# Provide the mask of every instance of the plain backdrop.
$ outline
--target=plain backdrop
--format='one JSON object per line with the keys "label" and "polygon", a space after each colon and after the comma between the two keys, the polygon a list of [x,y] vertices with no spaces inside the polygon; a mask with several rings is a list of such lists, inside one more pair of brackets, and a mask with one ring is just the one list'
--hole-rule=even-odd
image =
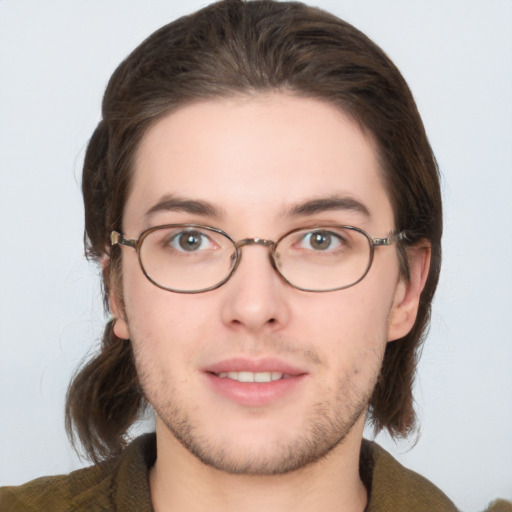
{"label": "plain backdrop", "polygon": [[[444,264],[434,310],[432,325],[422,356],[415,391],[422,432],[415,447],[414,439],[395,443],[382,434],[377,439],[401,461],[439,485],[464,511],[479,511],[497,496],[512,499],[512,104],[512,1],[506,0],[319,0],[313,3],[348,20],[373,38],[395,61],[412,88],[441,168],[445,210]],[[104,322],[97,268],[85,261],[82,248],[83,210],[80,191],[81,167],[85,146],[99,118],[100,101],[107,81],[117,64],[145,37],[163,24],[206,4],[200,0],[93,0],[0,0],[0,484],[17,484],[42,475],[66,472],[83,465],[68,445],[63,426],[63,406],[67,383],[79,362],[96,347]]]}

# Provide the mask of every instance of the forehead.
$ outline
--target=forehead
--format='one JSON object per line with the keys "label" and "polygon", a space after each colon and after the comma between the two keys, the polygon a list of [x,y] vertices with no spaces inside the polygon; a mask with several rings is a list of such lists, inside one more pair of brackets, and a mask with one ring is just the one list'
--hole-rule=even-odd
{"label": "forehead", "polygon": [[125,229],[142,229],[147,227],[147,212],[164,197],[174,196],[207,202],[215,207],[216,213],[229,219],[244,219],[245,225],[257,219],[272,221],[288,212],[297,204],[317,198],[334,197],[350,198],[362,203],[372,217],[384,219],[384,224],[392,215],[373,143],[348,116],[330,104],[315,99],[298,97],[282,93],[218,99],[195,103],[181,108],[156,123],[145,135],[136,153],[130,193],[125,207],[124,220]]}

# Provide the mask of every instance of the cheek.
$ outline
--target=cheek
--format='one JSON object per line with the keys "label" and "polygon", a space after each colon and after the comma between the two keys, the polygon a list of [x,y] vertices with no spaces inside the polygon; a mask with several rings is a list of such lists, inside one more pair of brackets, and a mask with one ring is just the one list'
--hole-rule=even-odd
{"label": "cheek", "polygon": [[362,282],[354,287],[329,294],[315,296],[311,298],[307,307],[300,308],[303,312],[307,310],[307,314],[295,315],[302,320],[298,323],[298,332],[302,333],[302,337],[306,336],[320,348],[324,354],[326,362],[344,366],[346,371],[356,371],[365,364],[365,359],[380,360],[386,345],[389,314],[392,302],[391,293],[387,296],[379,295],[374,287],[366,289]]}
{"label": "cheek", "polygon": [[204,353],[210,343],[219,323],[208,295],[182,294],[174,293],[156,287],[143,275],[139,268],[131,268],[127,265],[123,281],[126,314],[130,335],[134,348],[145,362],[155,368],[167,369],[172,368],[179,374],[184,367],[197,367],[198,354]]}
{"label": "cheek", "polygon": [[182,304],[178,295],[161,289],[152,284],[142,273],[138,267],[134,268],[130,260],[123,268],[123,289],[125,309],[131,338],[135,347],[150,347],[160,358],[163,351],[170,352],[182,338],[180,329],[186,331],[186,326],[190,327],[191,321],[187,317],[188,311]]}
{"label": "cheek", "polygon": [[306,310],[308,315],[302,315],[305,326],[322,328],[330,332],[330,337],[337,337],[341,340],[357,336],[361,342],[373,337],[372,333],[383,332],[383,328],[386,326],[392,302],[392,297],[376,297],[376,293],[370,294],[357,292],[352,294],[349,289],[335,292],[339,296],[326,297],[319,300],[315,296]]}

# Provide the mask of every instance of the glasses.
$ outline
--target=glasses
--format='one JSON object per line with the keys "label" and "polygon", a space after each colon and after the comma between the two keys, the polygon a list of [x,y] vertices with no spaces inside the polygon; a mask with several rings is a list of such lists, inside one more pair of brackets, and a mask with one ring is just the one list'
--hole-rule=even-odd
{"label": "glasses", "polygon": [[141,268],[145,276],[155,285],[165,290],[180,293],[200,293],[216,289],[228,281],[240,263],[242,256],[242,248],[248,245],[260,245],[268,248],[271,265],[283,280],[294,288],[310,292],[325,292],[345,289],[361,281],[367,274],[372,264],[376,247],[387,246],[407,238],[405,232],[390,234],[384,238],[374,238],[360,228],[342,225],[329,225],[293,229],[274,241],[258,238],[248,238],[237,241],[220,229],[197,224],[170,224],[150,228],[144,231],[137,240],[124,238],[119,232],[113,231],[111,235],[111,244],[131,247],[136,250]]}

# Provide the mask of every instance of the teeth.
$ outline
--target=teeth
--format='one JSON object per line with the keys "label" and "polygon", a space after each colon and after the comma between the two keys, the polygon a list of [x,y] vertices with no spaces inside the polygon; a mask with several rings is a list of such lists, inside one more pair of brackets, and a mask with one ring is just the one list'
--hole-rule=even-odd
{"label": "teeth", "polygon": [[264,383],[282,379],[283,378],[283,374],[279,372],[251,372],[244,371],[240,372],[222,372],[218,374],[218,377],[223,378],[227,378],[241,382],[251,382]]}
{"label": "teeth", "polygon": [[254,382],[254,380],[255,374],[254,374],[250,372],[239,372],[234,375],[230,372],[229,374],[228,372],[228,378],[239,380],[241,382]]}

